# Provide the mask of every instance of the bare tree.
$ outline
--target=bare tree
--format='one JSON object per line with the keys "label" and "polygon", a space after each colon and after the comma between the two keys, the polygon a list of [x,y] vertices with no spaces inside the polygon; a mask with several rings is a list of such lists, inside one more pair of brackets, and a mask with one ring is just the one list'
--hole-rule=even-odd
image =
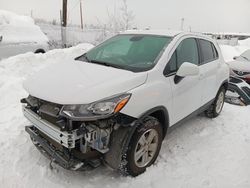
{"label": "bare tree", "polygon": [[122,4],[118,11],[115,5],[113,11],[111,11],[108,9],[107,8],[107,13],[108,19],[106,23],[103,23],[97,18],[98,25],[97,26],[98,28],[102,28],[103,29],[103,33],[97,39],[98,42],[102,41],[106,38],[125,30],[132,29],[133,22],[135,17],[133,11],[129,10],[127,3],[127,0],[121,0],[122,2]]}
{"label": "bare tree", "polygon": [[115,5],[113,12],[110,12],[108,8],[107,10],[108,20],[109,21],[105,24],[108,29],[109,27],[111,31],[112,29],[112,32],[117,33],[120,31],[122,31],[127,30],[132,28],[132,25],[135,17],[133,11],[129,10],[127,3],[127,0],[122,0],[122,4],[118,12]]}
{"label": "bare tree", "polygon": [[127,3],[127,0],[122,0],[123,2],[121,3],[123,3],[121,8],[119,9],[121,10],[122,28],[120,29],[126,30],[131,29],[133,22],[135,17],[133,11],[129,10]]}

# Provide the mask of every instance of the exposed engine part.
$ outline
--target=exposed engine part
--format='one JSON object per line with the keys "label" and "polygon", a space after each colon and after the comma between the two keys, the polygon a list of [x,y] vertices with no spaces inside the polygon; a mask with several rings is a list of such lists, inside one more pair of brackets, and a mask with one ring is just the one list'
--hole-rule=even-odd
{"label": "exposed engine part", "polygon": [[108,152],[109,148],[108,147],[109,142],[111,133],[112,131],[112,127],[105,128],[101,128],[95,125],[91,125],[86,125],[85,128],[86,131],[84,135],[84,140],[82,137],[80,144],[81,142],[80,148],[83,153],[84,153],[88,150],[87,149],[88,146],[102,153],[104,153]]}

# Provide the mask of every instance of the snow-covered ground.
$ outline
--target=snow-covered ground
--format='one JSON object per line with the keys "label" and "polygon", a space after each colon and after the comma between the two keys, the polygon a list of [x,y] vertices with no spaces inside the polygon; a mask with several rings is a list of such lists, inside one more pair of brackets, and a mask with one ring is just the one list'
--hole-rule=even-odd
{"label": "snow-covered ground", "polygon": [[[42,55],[38,54],[28,53],[0,61],[0,146],[1,150],[0,155],[0,187],[7,188],[14,187],[23,188],[44,187],[48,188],[75,187],[89,187],[119,188],[132,187],[151,187],[155,188],[170,187],[179,188],[183,187],[198,188],[202,187],[219,188],[250,188],[250,124],[250,107],[243,107],[226,104],[221,115],[215,119],[208,119],[202,115],[189,120],[182,125],[172,130],[167,136],[164,141],[160,155],[155,165],[151,167],[143,174],[137,178],[123,177],[105,167],[86,172],[74,172],[65,170],[58,166],[51,170],[48,165],[50,161],[40,154],[32,144],[27,133],[24,130],[24,126],[30,123],[22,116],[20,99],[28,94],[23,90],[22,85],[23,80],[33,72],[38,71],[44,67],[54,62],[63,59],[71,59],[81,54],[93,46],[85,44],[83,44],[73,48],[60,50],[54,50]],[[229,59],[238,52],[223,46],[222,50],[225,56]]]}

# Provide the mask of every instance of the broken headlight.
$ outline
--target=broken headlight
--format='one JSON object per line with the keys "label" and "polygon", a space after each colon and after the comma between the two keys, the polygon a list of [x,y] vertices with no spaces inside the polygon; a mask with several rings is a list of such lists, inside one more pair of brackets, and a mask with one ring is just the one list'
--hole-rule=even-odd
{"label": "broken headlight", "polygon": [[99,101],[90,104],[74,105],[65,105],[60,114],[76,120],[85,120],[100,119],[108,117],[118,112],[126,105],[130,98],[131,94],[123,94],[121,95]]}

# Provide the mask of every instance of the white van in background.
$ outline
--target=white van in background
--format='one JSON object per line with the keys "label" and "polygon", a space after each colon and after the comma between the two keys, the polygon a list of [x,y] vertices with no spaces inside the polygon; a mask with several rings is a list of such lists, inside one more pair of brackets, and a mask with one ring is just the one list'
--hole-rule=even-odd
{"label": "white van in background", "polygon": [[48,49],[49,45],[48,44],[48,39],[38,26],[34,24],[34,20],[27,16],[21,16],[14,13],[3,10],[0,10],[0,59],[6,58],[12,56],[28,52],[41,53],[45,53]]}

